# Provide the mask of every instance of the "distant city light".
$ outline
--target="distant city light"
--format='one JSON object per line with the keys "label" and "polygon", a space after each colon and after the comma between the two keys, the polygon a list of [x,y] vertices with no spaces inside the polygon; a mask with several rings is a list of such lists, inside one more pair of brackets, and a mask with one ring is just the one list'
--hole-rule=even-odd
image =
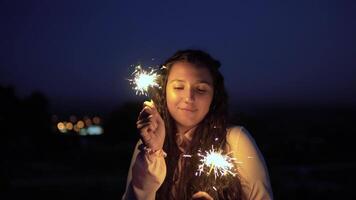
{"label": "distant city light", "polygon": [[101,135],[103,133],[103,129],[99,126],[90,126],[89,128],[88,126],[87,133],[90,135]]}
{"label": "distant city light", "polygon": [[82,136],[86,136],[87,134],[87,130],[83,128],[84,129],[80,129],[79,134]]}
{"label": "distant city light", "polygon": [[80,130],[77,125],[74,125],[74,129],[72,129],[76,132],[79,132]]}
{"label": "distant city light", "polygon": [[65,125],[66,129],[68,130],[72,130],[73,128],[73,124],[71,122],[67,122]]}
{"label": "distant city light", "polygon": [[57,125],[58,130],[63,133],[67,132],[66,131],[66,130],[65,126],[63,122],[59,122]]}
{"label": "distant city light", "polygon": [[84,123],[84,122],[80,120],[80,121],[77,122],[77,126],[79,129],[83,128],[85,124]]}
{"label": "distant city light", "polygon": [[74,115],[69,116],[69,121],[62,121],[58,122],[58,118],[55,114],[54,116],[53,114],[52,119],[56,119],[57,120],[52,122],[56,123],[57,130],[61,133],[77,133],[81,136],[98,135],[100,135],[104,133],[103,129],[100,124],[101,124],[101,118],[97,116],[93,117],[92,119],[85,115],[82,119],[78,119],[78,117]]}
{"label": "distant city light", "polygon": [[57,128],[60,129],[60,130],[65,128],[64,124],[61,122],[60,122],[57,124]]}

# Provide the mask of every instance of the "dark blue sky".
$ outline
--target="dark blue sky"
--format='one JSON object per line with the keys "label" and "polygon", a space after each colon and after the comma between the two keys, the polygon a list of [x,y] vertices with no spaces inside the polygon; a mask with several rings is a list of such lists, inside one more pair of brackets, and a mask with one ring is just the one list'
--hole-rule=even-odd
{"label": "dark blue sky", "polygon": [[195,48],[206,50],[223,63],[222,68],[232,103],[239,102],[305,104],[331,104],[350,105],[355,103],[356,81],[355,77],[356,59],[355,55],[356,43],[356,3],[352,1],[303,0],[295,1],[269,1],[261,0],[224,2],[218,1],[58,1],[9,1],[0,2],[1,27],[0,36],[0,84],[4,86],[13,85],[20,96],[26,96],[35,90],[40,91],[47,95],[54,106],[93,105],[101,105],[112,106],[121,102],[136,99],[126,79],[130,73],[129,65],[140,62],[144,64],[159,64],[178,49]]}

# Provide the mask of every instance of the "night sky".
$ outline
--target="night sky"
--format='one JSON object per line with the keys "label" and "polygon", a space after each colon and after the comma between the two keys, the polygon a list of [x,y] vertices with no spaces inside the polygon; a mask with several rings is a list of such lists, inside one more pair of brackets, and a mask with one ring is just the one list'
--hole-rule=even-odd
{"label": "night sky", "polygon": [[260,0],[227,2],[217,1],[66,1],[8,1],[0,1],[0,86],[13,86],[20,97],[26,97],[34,91],[40,91],[46,95],[54,108],[96,105],[110,107],[124,102],[138,99],[130,88],[127,79],[131,71],[129,65],[140,63],[144,65],[160,64],[178,49],[194,48],[205,50],[222,62],[222,68],[232,103],[249,103],[343,105],[355,105],[356,81],[355,77],[356,61],[355,53],[356,45],[356,3],[352,1],[301,0],[295,1],[268,1]]}

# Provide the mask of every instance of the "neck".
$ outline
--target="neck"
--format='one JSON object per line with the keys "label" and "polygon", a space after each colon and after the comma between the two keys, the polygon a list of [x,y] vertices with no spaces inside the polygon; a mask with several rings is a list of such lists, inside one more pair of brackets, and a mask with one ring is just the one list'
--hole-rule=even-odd
{"label": "neck", "polygon": [[182,126],[178,124],[176,124],[177,130],[178,133],[180,134],[184,134],[191,131],[194,131],[197,126],[198,125],[188,127],[186,126]]}

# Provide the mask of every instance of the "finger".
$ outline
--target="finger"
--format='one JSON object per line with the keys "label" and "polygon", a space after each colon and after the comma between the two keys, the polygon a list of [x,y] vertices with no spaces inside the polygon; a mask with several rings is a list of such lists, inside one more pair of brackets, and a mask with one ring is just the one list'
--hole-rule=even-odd
{"label": "finger", "polygon": [[156,130],[157,126],[154,122],[146,122],[144,123],[138,123],[136,127],[139,129],[140,129],[141,132],[147,132],[152,133]]}
{"label": "finger", "polygon": [[150,115],[150,116],[144,119],[139,120],[136,122],[137,128],[141,129],[142,127],[146,126],[150,126],[151,131],[153,131],[157,129],[158,127],[158,123],[156,117],[154,115]]}
{"label": "finger", "polygon": [[142,132],[146,132],[152,136],[154,135],[157,129],[158,128],[155,128],[152,124],[148,124],[148,125],[141,127],[140,131]]}
{"label": "finger", "polygon": [[153,100],[149,100],[151,101],[146,101],[142,104],[145,106],[148,106],[152,108],[156,107],[155,106]]}
{"label": "finger", "polygon": [[150,115],[154,113],[153,112],[152,109],[146,106],[141,110],[140,114],[139,112],[138,120],[145,118],[146,118]]}
{"label": "finger", "polygon": [[151,121],[154,121],[158,124],[162,123],[163,121],[159,113],[157,113],[159,112],[153,109],[151,109],[152,113],[149,115],[151,115],[150,118]]}
{"label": "finger", "polygon": [[145,122],[147,123],[138,123],[137,126],[138,129],[142,129],[142,128],[150,126],[150,122]]}
{"label": "finger", "polygon": [[137,120],[136,124],[142,123],[146,123],[152,121],[153,115],[150,115],[145,118],[142,118]]}
{"label": "finger", "polygon": [[162,118],[158,112],[157,110],[156,112],[150,115],[149,117],[149,121],[153,123],[152,126],[153,124],[153,130],[156,130],[161,124],[163,128],[164,126],[164,122]]}
{"label": "finger", "polygon": [[152,111],[150,107],[146,106],[144,107],[143,107],[139,114],[142,115],[147,114],[151,114]]}
{"label": "finger", "polygon": [[151,133],[150,135],[148,131],[149,127],[150,126],[145,126],[147,127],[142,128],[140,134],[141,138],[146,142],[147,142],[152,138]]}
{"label": "finger", "polygon": [[146,136],[147,135],[153,136],[152,135],[155,129],[152,125],[151,123],[143,123],[145,124],[141,124],[137,125],[137,129],[141,130],[140,131],[140,134],[144,136],[145,138]]}
{"label": "finger", "polygon": [[157,129],[158,128],[158,124],[155,119],[151,119],[150,122],[151,122],[150,126],[151,125],[153,131]]}
{"label": "finger", "polygon": [[148,102],[149,101],[146,101],[144,102],[144,106],[146,106],[150,108],[150,110],[151,108],[154,113],[158,113],[157,109],[153,101],[152,100]]}

